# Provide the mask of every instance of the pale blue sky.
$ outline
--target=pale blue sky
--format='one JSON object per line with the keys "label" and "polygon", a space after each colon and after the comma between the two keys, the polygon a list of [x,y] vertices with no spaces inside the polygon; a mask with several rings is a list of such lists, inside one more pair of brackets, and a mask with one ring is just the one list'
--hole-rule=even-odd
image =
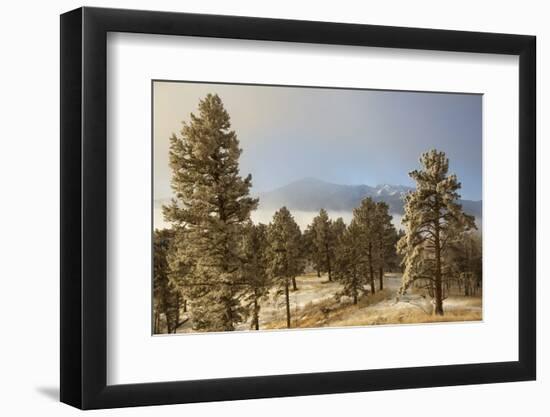
{"label": "pale blue sky", "polygon": [[255,193],[267,191],[305,177],[313,177],[338,184],[379,184],[414,185],[408,176],[408,172],[418,167],[418,160],[421,153],[433,148],[445,151],[450,160],[450,171],[457,174],[463,185],[462,198],[476,200],[482,199],[482,95],[357,90],[279,87],[166,82],[154,82],[154,123],[155,199],[162,199],[169,196],[168,139],[172,132],[180,132],[182,121],[188,121],[190,112],[197,113],[197,102],[208,93],[218,93],[232,119],[232,128],[236,131],[243,151],[240,162],[241,174],[252,174]]}

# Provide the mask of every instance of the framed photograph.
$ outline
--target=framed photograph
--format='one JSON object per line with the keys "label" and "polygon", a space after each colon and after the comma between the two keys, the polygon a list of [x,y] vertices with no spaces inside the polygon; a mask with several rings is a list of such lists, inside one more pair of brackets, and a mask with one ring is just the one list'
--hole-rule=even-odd
{"label": "framed photograph", "polygon": [[535,37],[531,36],[226,16],[93,8],[83,8],[61,15],[61,401],[85,409],[534,380],[536,375]]}

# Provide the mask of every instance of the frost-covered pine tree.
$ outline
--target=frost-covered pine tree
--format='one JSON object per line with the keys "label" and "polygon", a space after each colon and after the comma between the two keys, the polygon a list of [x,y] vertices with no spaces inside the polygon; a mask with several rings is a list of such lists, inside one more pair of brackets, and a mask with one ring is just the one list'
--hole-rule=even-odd
{"label": "frost-covered pine tree", "polygon": [[[154,254],[153,259],[153,302],[154,320],[153,325],[155,334],[162,333],[171,333],[175,332],[179,323],[180,311],[180,306],[183,301],[177,285],[170,278],[170,271],[168,259],[171,253],[173,242],[173,232],[169,229],[163,229],[161,230],[155,229],[153,237]],[[165,321],[160,321],[163,315]]]}
{"label": "frost-covered pine tree", "polygon": [[302,255],[302,241],[300,229],[287,207],[283,207],[274,214],[272,222],[268,225],[268,240],[269,244],[268,255],[268,271],[278,289],[277,295],[285,294],[287,326],[289,329],[291,325],[289,289],[294,278],[303,272],[304,268],[304,263]]}
{"label": "frost-covered pine tree", "polygon": [[464,232],[475,228],[474,217],[464,213],[461,206],[457,201],[461,197],[457,192],[462,187],[455,174],[448,174],[449,161],[444,152],[440,152],[435,149],[421,155],[420,159],[421,169],[412,171],[409,175],[416,181],[416,190],[407,194],[405,198],[405,213],[402,220],[405,227],[405,234],[398,243],[398,249],[404,256],[403,261],[404,269],[402,286],[400,292],[404,293],[411,284],[417,280],[427,281],[433,290],[434,298],[434,314],[443,315],[443,284],[445,268],[446,256],[450,243]]}
{"label": "frost-covered pine tree", "polygon": [[315,232],[313,228],[313,224],[309,224],[302,235],[303,249],[304,258],[308,260],[315,271],[317,275],[317,277],[321,277],[321,273],[323,262],[322,258],[316,249],[314,242]]}
{"label": "frost-covered pine tree", "polygon": [[346,230],[346,225],[341,217],[338,217],[336,220],[332,221],[331,228],[333,243],[333,247],[337,248],[343,235]]}
{"label": "frost-covered pine tree", "polygon": [[377,205],[371,197],[367,197],[361,201],[361,205],[353,210],[353,221],[357,223],[361,236],[360,242],[362,250],[362,256],[368,267],[368,281],[370,285],[371,294],[375,294],[375,276],[374,272],[375,266],[379,264],[377,238],[377,231],[379,226]]}
{"label": "frost-covered pine tree", "polygon": [[332,222],[329,218],[325,209],[321,209],[318,214],[313,220],[311,225],[312,235],[312,242],[313,258],[317,260],[320,264],[320,272],[327,272],[329,281],[332,281],[332,266],[334,255],[334,242],[332,226]]}
{"label": "frost-covered pine tree", "polygon": [[239,173],[239,159],[241,152],[236,133],[231,130],[230,118],[219,96],[208,94],[199,104],[199,115],[190,114],[190,122],[184,123],[180,135],[171,135],[169,160],[172,171],[171,186],[175,196],[170,205],[163,207],[165,220],[171,222],[178,231],[185,234],[185,247],[176,248],[186,264],[192,265],[191,271],[183,278],[183,285],[189,289],[193,327],[198,330],[234,330],[236,324],[243,320],[243,306],[239,303],[244,291],[240,282],[241,259],[239,242],[243,226],[249,220],[251,211],[257,207],[258,201],[248,196],[252,184],[250,175],[244,178]]}
{"label": "frost-covered pine tree", "polygon": [[478,289],[481,288],[482,276],[482,243],[481,234],[475,232],[464,232],[458,236],[450,245],[449,250],[449,260],[451,271],[456,278],[454,280],[458,285],[459,290],[466,296],[470,296],[475,295]]}
{"label": "frost-covered pine tree", "polygon": [[267,226],[263,224],[254,225],[251,221],[243,230],[242,241],[242,251],[244,259],[242,270],[243,280],[247,287],[247,293],[243,301],[247,307],[252,317],[251,328],[259,330],[260,301],[266,298],[272,283],[267,271],[268,259],[268,253]]}
{"label": "frost-covered pine tree", "polygon": [[377,211],[376,216],[375,235],[377,250],[379,289],[383,291],[384,285],[384,271],[394,257],[396,249],[396,239],[397,233],[392,223],[392,217],[389,213],[389,207],[387,203],[383,202],[378,202],[376,205]]}
{"label": "frost-covered pine tree", "polygon": [[364,261],[362,229],[354,219],[342,234],[336,253],[334,274],[335,278],[342,286],[342,290],[335,295],[338,300],[343,296],[350,297],[356,305],[359,297],[366,292],[364,288],[366,272],[366,264]]}

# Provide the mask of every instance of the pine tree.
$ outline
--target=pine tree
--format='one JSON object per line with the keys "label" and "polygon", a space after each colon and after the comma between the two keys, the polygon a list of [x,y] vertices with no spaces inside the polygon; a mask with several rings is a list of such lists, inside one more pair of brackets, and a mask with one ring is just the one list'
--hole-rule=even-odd
{"label": "pine tree", "polygon": [[190,279],[193,268],[193,260],[188,256],[189,254],[187,243],[188,236],[185,228],[175,225],[172,229],[168,229],[172,235],[170,249],[167,258],[169,270],[169,278],[170,282],[178,291],[182,297],[181,303],[183,312],[187,312],[187,299],[193,298],[196,287],[187,285]]}
{"label": "pine tree", "polygon": [[390,257],[388,261],[388,266],[390,270],[395,271],[403,272],[403,256],[398,249],[398,245],[400,240],[406,235],[403,229],[399,228],[394,238],[393,247],[394,247],[393,256]]}
{"label": "pine tree", "polygon": [[465,297],[475,295],[477,288],[481,287],[482,275],[482,242],[480,234],[473,232],[462,232],[455,240],[449,244],[449,261],[451,265],[451,273],[458,278],[454,279],[458,283],[459,289],[463,289]]}
{"label": "pine tree", "polygon": [[443,315],[443,285],[444,275],[449,266],[446,257],[451,242],[464,232],[475,228],[474,217],[464,214],[461,205],[456,202],[460,197],[457,191],[462,187],[455,174],[448,174],[449,162],[443,151],[431,150],[420,157],[421,169],[412,171],[409,175],[416,181],[416,189],[405,196],[405,214],[402,221],[406,228],[406,234],[398,243],[399,250],[403,253],[404,272],[401,293],[405,292],[410,285],[417,280],[425,280],[433,290],[434,300],[434,314]]}
{"label": "pine tree", "polygon": [[315,237],[315,231],[312,224],[309,224],[303,234],[303,248],[304,258],[308,260],[311,264],[317,275],[317,277],[321,277],[321,271],[323,267],[323,262],[322,255],[317,251],[314,243]]}
{"label": "pine tree", "polygon": [[378,210],[377,205],[371,197],[367,197],[361,201],[361,205],[353,210],[353,221],[356,223],[361,235],[361,240],[360,240],[363,256],[368,267],[368,281],[370,285],[370,292],[375,295],[375,276],[374,272],[375,266],[379,264],[379,248],[376,241],[379,224],[378,217]]}
{"label": "pine tree", "polygon": [[383,202],[378,202],[376,205],[376,216],[375,237],[377,248],[378,271],[379,281],[379,289],[383,291],[384,285],[384,271],[386,267],[388,267],[396,251],[396,238],[397,233],[392,223],[392,217],[389,213],[389,207],[387,203]]}
{"label": "pine tree", "polygon": [[332,282],[332,265],[334,257],[334,242],[332,224],[325,209],[321,209],[318,216],[315,217],[312,222],[311,227],[313,234],[313,243],[314,259],[318,260],[320,267],[320,272],[328,272],[328,280]]}
{"label": "pine tree", "polygon": [[336,249],[340,243],[340,241],[344,234],[346,230],[346,225],[341,217],[339,217],[331,223],[331,230],[333,242],[333,245]]}
{"label": "pine tree", "polygon": [[153,328],[154,334],[163,333],[163,326],[161,326],[161,316],[164,316],[166,332],[171,333],[175,332],[179,323],[180,309],[182,298],[177,286],[170,278],[170,270],[168,262],[168,258],[170,253],[173,239],[173,232],[169,229],[157,230],[154,231],[153,242],[154,251],[153,262],[153,307],[154,315]]}
{"label": "pine tree", "polygon": [[343,296],[351,297],[354,304],[357,304],[359,298],[365,291],[364,287],[365,281],[365,265],[362,241],[363,237],[361,228],[354,219],[342,234],[337,250],[335,260],[335,279],[342,284],[342,290],[335,295],[338,300]]}
{"label": "pine tree", "polygon": [[289,288],[294,278],[303,272],[304,268],[304,264],[301,247],[302,241],[300,229],[287,207],[283,207],[274,214],[273,219],[268,228],[268,240],[269,244],[268,255],[268,271],[278,288],[277,295],[284,293],[286,305],[287,328],[291,327]]}
{"label": "pine tree", "polygon": [[241,260],[238,244],[243,226],[249,220],[251,211],[257,207],[258,201],[250,197],[251,177],[242,178],[239,173],[239,158],[242,152],[235,132],[231,130],[230,118],[219,96],[208,94],[199,104],[199,115],[191,114],[189,123],[184,123],[180,136],[172,135],[170,142],[170,166],[172,170],[171,186],[175,196],[170,205],[163,208],[166,221],[171,222],[179,232],[185,234],[185,247],[179,247],[178,252],[186,264],[192,265],[191,271],[184,279],[184,285],[190,288],[193,296],[190,300],[193,327],[198,330],[234,330],[236,324],[242,321],[244,311],[239,299],[243,296],[243,287],[240,282]]}
{"label": "pine tree", "polygon": [[248,288],[247,294],[244,301],[252,316],[251,328],[259,330],[260,301],[267,297],[272,283],[267,270],[268,259],[267,258],[268,253],[267,226],[263,224],[255,225],[250,223],[244,228],[243,235],[242,249],[245,262],[243,264],[243,280],[246,284]]}

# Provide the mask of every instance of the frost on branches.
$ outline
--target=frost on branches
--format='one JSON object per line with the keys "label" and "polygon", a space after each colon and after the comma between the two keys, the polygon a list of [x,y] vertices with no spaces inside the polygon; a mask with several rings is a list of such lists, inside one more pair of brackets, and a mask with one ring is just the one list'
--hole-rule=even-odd
{"label": "frost on branches", "polygon": [[464,213],[461,206],[457,201],[460,197],[457,191],[462,187],[455,174],[448,174],[449,162],[443,151],[431,150],[420,157],[421,169],[412,171],[409,175],[416,181],[416,189],[405,196],[405,213],[402,221],[406,229],[405,234],[398,242],[398,249],[404,256],[403,261],[404,271],[400,293],[404,294],[413,283],[420,282],[428,289],[433,297],[434,313],[438,315],[443,315],[443,287],[444,281],[450,278],[453,267],[449,254],[451,247],[458,241],[462,240],[465,233],[475,228],[474,217]]}
{"label": "frost on branches", "polygon": [[273,278],[277,291],[277,295],[284,294],[285,298],[287,328],[291,327],[289,288],[294,279],[303,272],[305,266],[301,247],[302,241],[302,237],[300,229],[290,212],[286,207],[282,207],[273,215],[273,220],[268,227],[268,239],[269,243],[268,258],[268,267],[269,275]]}
{"label": "frost on branches", "polygon": [[243,179],[239,174],[239,159],[241,152],[236,134],[230,128],[230,119],[218,95],[208,94],[199,104],[199,115],[191,114],[191,123],[184,123],[180,136],[173,135],[170,140],[170,166],[172,170],[171,186],[175,197],[169,205],[162,208],[165,219],[173,224],[177,234],[175,241],[177,255],[172,260],[172,269],[179,264],[189,265],[189,271],[180,280],[186,298],[191,302],[191,317],[194,329],[223,330],[234,330],[236,324],[243,321],[246,311],[241,301],[249,288],[242,281],[242,254],[241,235],[244,227],[249,221],[251,211],[257,207],[258,201],[248,196],[252,184],[250,175]]}

